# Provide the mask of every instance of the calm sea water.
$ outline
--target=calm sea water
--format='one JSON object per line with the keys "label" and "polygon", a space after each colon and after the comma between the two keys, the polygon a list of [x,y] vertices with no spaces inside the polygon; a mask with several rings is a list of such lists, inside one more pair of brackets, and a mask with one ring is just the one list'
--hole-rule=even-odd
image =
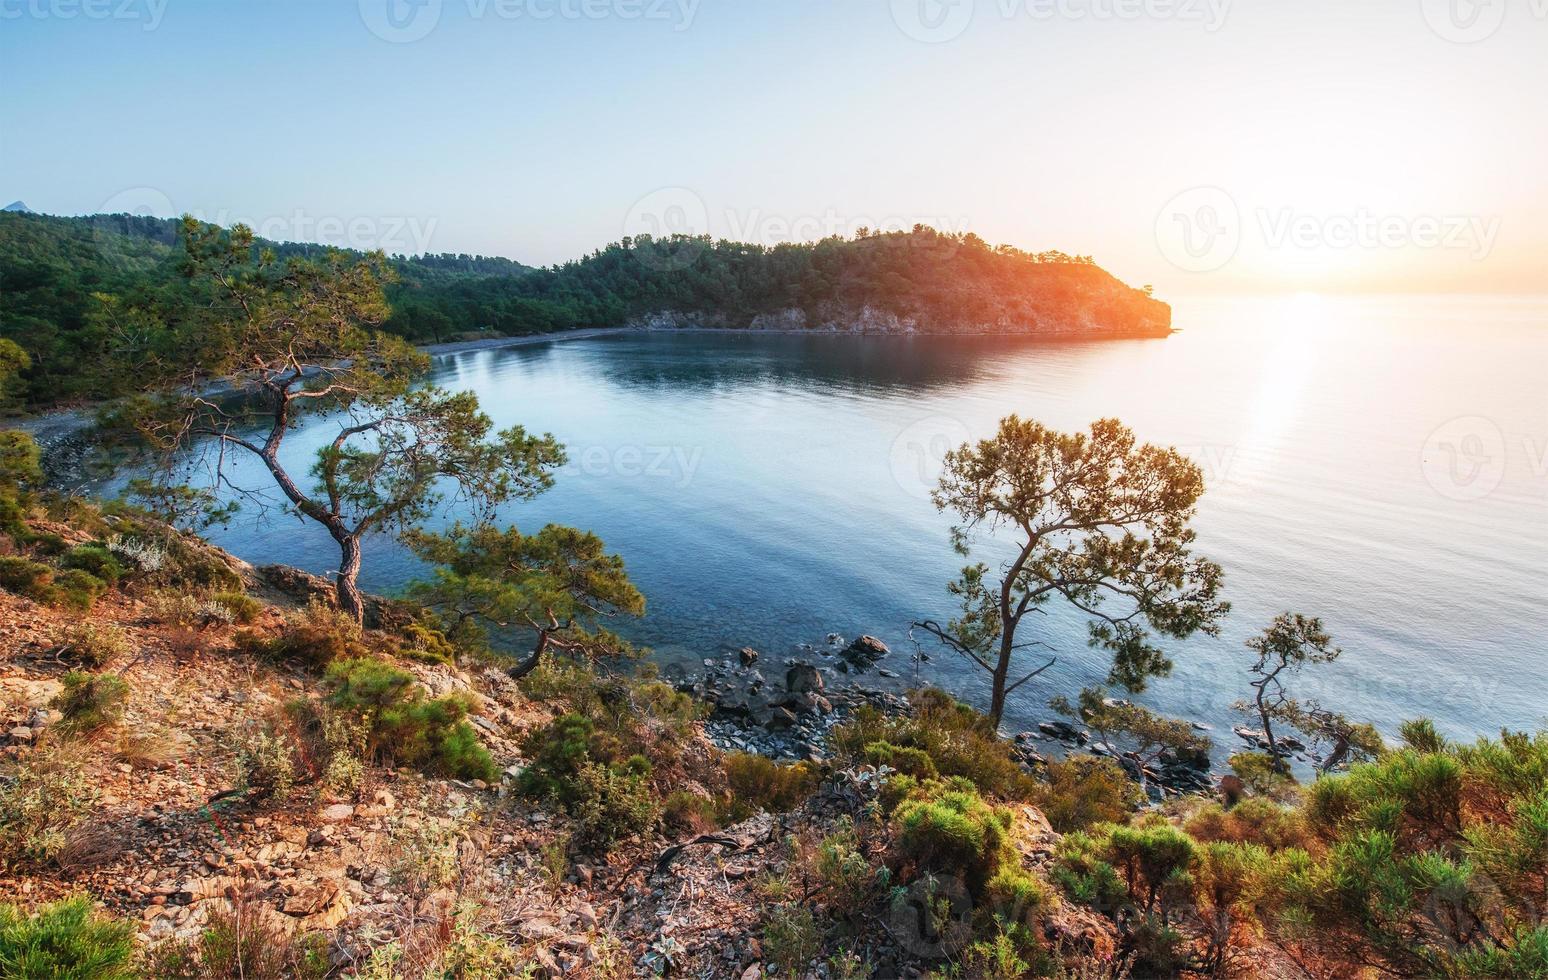
{"label": "calm sea water", "polygon": [[[622,556],[649,601],[648,619],[626,630],[670,662],[689,664],[749,644],[777,660],[829,634],[875,633],[895,649],[890,667],[911,679],[909,621],[952,612],[943,587],[962,563],[948,548],[948,523],[926,499],[944,449],[988,433],[1010,411],[1070,430],[1115,415],[1148,440],[1177,446],[1203,465],[1209,488],[1198,512],[1198,549],[1223,564],[1233,611],[1220,636],[1172,644],[1177,670],[1141,698],[1157,709],[1226,727],[1237,720],[1230,705],[1246,691],[1244,640],[1284,609],[1322,616],[1346,654],[1305,677],[1300,690],[1391,732],[1402,719],[1424,713],[1457,736],[1542,725],[1548,717],[1544,592],[1548,563],[1548,301],[1523,299],[1308,299],[1180,302],[1171,339],[1050,344],[1023,341],[680,334],[623,335],[441,356],[434,371],[440,384],[476,391],[495,421],[555,433],[572,457],[552,491],[503,515],[528,530],[552,520],[594,529]],[[1045,699],[1101,678],[1106,663],[1086,646],[1082,620],[1064,610],[1033,624],[1060,662],[1012,700],[1008,728],[1049,716]],[[329,540],[293,519],[251,516],[216,537],[248,560],[286,562],[324,573],[337,559]],[[368,544],[364,585],[391,592],[417,573],[414,563],[388,539]],[[975,700],[984,696],[981,672],[928,645],[920,676]],[[338,423],[318,418],[290,440],[290,460],[299,466]]]}

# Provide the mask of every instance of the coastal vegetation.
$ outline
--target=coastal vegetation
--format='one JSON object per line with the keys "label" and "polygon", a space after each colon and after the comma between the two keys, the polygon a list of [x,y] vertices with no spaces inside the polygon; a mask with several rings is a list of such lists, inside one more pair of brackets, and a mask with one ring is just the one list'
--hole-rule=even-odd
{"label": "coastal vegetation", "polygon": [[[574,261],[537,270],[502,259],[466,255],[374,256],[301,244],[248,240],[250,263],[267,252],[272,267],[329,266],[372,273],[384,296],[369,312],[385,333],[418,344],[478,337],[512,336],[653,320],[737,328],[775,326],[794,329],[995,333],[1048,333],[1091,336],[1163,336],[1170,331],[1170,309],[1143,289],[1128,288],[1085,257],[991,246],[973,234],[948,234],[921,226],[906,232],[863,231],[855,237],[769,247],[695,237],[658,240],[645,236],[622,240]],[[6,280],[0,295],[0,344],[0,366],[26,357],[2,394],[14,405],[31,407],[120,396],[143,389],[148,373],[190,351],[185,326],[200,321],[209,298],[208,281],[188,274],[185,223],[123,214],[72,218],[0,212],[0,265]]]}

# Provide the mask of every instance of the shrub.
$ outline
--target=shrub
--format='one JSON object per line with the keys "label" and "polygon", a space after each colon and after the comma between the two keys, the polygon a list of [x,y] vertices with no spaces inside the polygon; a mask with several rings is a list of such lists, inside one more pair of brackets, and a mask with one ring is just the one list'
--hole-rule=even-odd
{"label": "shrub", "polygon": [[67,731],[81,735],[94,733],[117,723],[121,718],[129,691],[129,684],[120,675],[109,673],[95,674],[73,671],[62,677],[63,689],[50,704],[63,715],[62,724]]}
{"label": "shrub", "polygon": [[932,759],[927,752],[919,748],[898,746],[886,741],[875,741],[867,744],[864,749],[864,757],[867,762],[878,767],[885,766],[918,780],[936,779],[939,774]]}
{"label": "shrub", "polygon": [[0,905],[0,976],[19,978],[67,978],[71,980],[130,980],[138,975],[132,964],[135,928],[132,922],[101,917],[88,897],[76,896],[44,906],[31,916],[15,905]]}
{"label": "shrub", "polygon": [[402,632],[400,650],[401,654],[412,659],[430,663],[451,664],[455,662],[456,648],[442,631],[417,623],[410,623]]}
{"label": "shrub", "polygon": [[715,829],[720,826],[718,809],[712,799],[687,791],[674,791],[665,797],[662,803],[662,819],[668,830],[676,833],[701,834]]}
{"label": "shrub", "polygon": [[966,880],[970,891],[977,895],[1007,855],[1007,836],[1011,823],[1011,815],[988,804],[973,790],[959,783],[932,783],[924,784],[916,794],[899,804],[894,814],[897,847],[905,864],[922,871],[962,875]]}
{"label": "shrub", "polygon": [[1255,794],[1280,798],[1289,797],[1295,784],[1293,776],[1277,768],[1273,757],[1266,753],[1258,752],[1239,752],[1231,756],[1228,761],[1233,771],[1248,789]]}
{"label": "shrub", "polygon": [[116,585],[125,573],[125,568],[119,561],[103,544],[82,544],[71,549],[62,558],[60,563],[63,568],[81,570],[110,586]]}
{"label": "shrub", "polygon": [[53,571],[47,566],[20,556],[0,556],[0,588],[39,601],[50,601],[53,596],[52,586]]}
{"label": "shrub", "polygon": [[91,622],[81,622],[66,628],[59,643],[61,654],[66,660],[85,667],[99,668],[116,659],[128,656],[132,649],[128,636],[119,628],[111,624],[99,624]]}
{"label": "shrub", "polygon": [[239,591],[222,591],[211,596],[210,603],[226,611],[231,622],[246,625],[255,621],[261,613],[264,607],[260,601]]}
{"label": "shrub", "polygon": [[748,753],[735,753],[725,756],[723,763],[731,794],[728,807],[732,821],[738,821],[761,811],[786,812],[794,808],[815,790],[818,780],[817,770],[806,762],[782,765],[764,756]]}
{"label": "shrub", "polygon": [[410,674],[378,659],[362,657],[334,661],[327,670],[331,706],[357,719],[366,734],[366,750],[383,762],[415,766],[426,772],[461,779],[493,780],[498,773],[493,760],[465,719],[472,705],[465,697],[453,694],[429,700]]}
{"label": "shrub", "polygon": [[575,801],[575,779],[581,766],[593,759],[595,725],[587,718],[574,714],[565,714],[554,719],[547,725],[528,734],[523,745],[524,752],[531,761],[521,775],[520,788],[527,795],[535,797],[553,797],[567,806]]}
{"label": "shrub", "polygon": [[48,601],[52,604],[80,611],[90,610],[100,596],[109,590],[107,583],[88,572],[78,569],[68,569],[54,576],[52,590]]}
{"label": "shrub", "polygon": [[364,643],[360,627],[351,618],[320,602],[313,602],[302,612],[290,616],[279,634],[270,638],[247,632],[239,634],[236,639],[238,649],[260,658],[280,662],[297,662],[311,669],[322,669],[336,661],[369,658],[370,652]]}
{"label": "shrub", "polygon": [[821,952],[823,934],[810,909],[797,904],[780,904],[772,909],[764,929],[762,942],[765,958],[780,971],[790,976],[804,975],[806,966]]}
{"label": "shrub", "polygon": [[1249,798],[1228,809],[1213,803],[1207,804],[1188,818],[1184,826],[1189,835],[1200,841],[1256,844],[1274,852],[1293,847],[1306,847],[1310,845],[1310,836],[1304,819],[1298,811],[1265,798]]}
{"label": "shrub", "polygon": [[1047,886],[1040,880],[1026,873],[1018,867],[1004,865],[985,884],[984,897],[998,921],[1031,926],[1054,907],[1054,899]]}
{"label": "shrub", "polygon": [[1053,760],[1048,763],[1044,782],[1033,791],[1031,800],[1043,813],[1055,830],[1061,833],[1085,829],[1095,824],[1124,822],[1145,800],[1137,784],[1111,759],[1092,756],[1073,755],[1061,760]]}
{"label": "shrub", "polygon": [[657,807],[647,779],[649,763],[637,756],[633,766],[608,766],[589,761],[582,764],[576,774],[574,800],[570,809],[576,820],[574,842],[579,848],[606,852],[617,842],[647,831],[656,819]]}
{"label": "shrub", "polygon": [[212,911],[207,929],[195,940],[167,942],[152,949],[145,955],[146,976],[162,980],[205,980],[209,978],[241,978],[245,980],[321,980],[332,972],[325,937],[318,934],[293,937],[275,928],[249,907],[245,896],[239,896],[230,907]]}
{"label": "shrub", "polygon": [[79,746],[63,745],[35,751],[0,781],[0,867],[14,868],[21,865],[54,860],[68,843],[68,836],[95,798],[92,782],[87,777],[83,751]]}
{"label": "shrub", "polygon": [[831,908],[839,914],[847,916],[858,912],[870,904],[876,894],[879,880],[877,869],[861,850],[859,840],[852,825],[845,821],[839,829],[819,842],[816,852],[815,869]]}
{"label": "shrub", "polygon": [[866,748],[876,742],[891,744],[895,759],[897,749],[915,749],[927,755],[937,773],[945,777],[958,776],[967,778],[984,793],[1007,799],[1025,798],[1034,788],[1033,780],[1020,766],[1010,745],[999,737],[995,727],[987,717],[934,688],[910,692],[912,713],[902,716],[885,714],[869,706],[862,706],[849,721],[835,729],[830,742],[836,754],[851,765],[867,761]]}
{"label": "shrub", "polygon": [[1092,834],[1077,831],[1066,835],[1060,840],[1055,853],[1055,863],[1049,876],[1073,900],[1093,908],[1116,919],[1119,911],[1126,903],[1127,892],[1115,869],[1106,859],[1102,841]]}

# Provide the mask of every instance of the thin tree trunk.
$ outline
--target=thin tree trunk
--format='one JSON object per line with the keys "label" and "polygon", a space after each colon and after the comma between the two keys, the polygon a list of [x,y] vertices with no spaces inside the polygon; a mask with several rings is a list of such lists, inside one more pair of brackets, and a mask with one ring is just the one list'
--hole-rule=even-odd
{"label": "thin tree trunk", "polygon": [[514,666],[507,668],[507,675],[514,679],[519,679],[528,675],[539,665],[548,642],[548,632],[541,632],[537,643],[528,657]]}
{"label": "thin tree trunk", "polygon": [[991,704],[989,714],[990,719],[997,729],[1001,723],[1006,701],[1006,688],[1012,656],[1013,626],[1002,637],[1001,650],[993,675]]}
{"label": "thin tree trunk", "polygon": [[363,626],[365,609],[363,597],[357,583],[362,561],[360,541],[357,536],[349,535],[339,539],[341,550],[341,559],[336,582],[336,592],[340,609]]}

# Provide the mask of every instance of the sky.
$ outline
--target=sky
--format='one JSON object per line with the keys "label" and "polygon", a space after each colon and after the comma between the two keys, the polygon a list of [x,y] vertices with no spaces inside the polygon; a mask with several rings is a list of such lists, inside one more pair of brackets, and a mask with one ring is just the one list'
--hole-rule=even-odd
{"label": "sky", "polygon": [[1088,254],[1126,281],[1169,295],[1222,292],[1543,292],[1548,242],[1548,0],[254,0],[0,0],[0,197],[55,214],[125,211],[246,222],[265,236],[407,252],[474,252],[547,266],[632,234],[682,230],[768,244],[923,223],[1029,249]]}

